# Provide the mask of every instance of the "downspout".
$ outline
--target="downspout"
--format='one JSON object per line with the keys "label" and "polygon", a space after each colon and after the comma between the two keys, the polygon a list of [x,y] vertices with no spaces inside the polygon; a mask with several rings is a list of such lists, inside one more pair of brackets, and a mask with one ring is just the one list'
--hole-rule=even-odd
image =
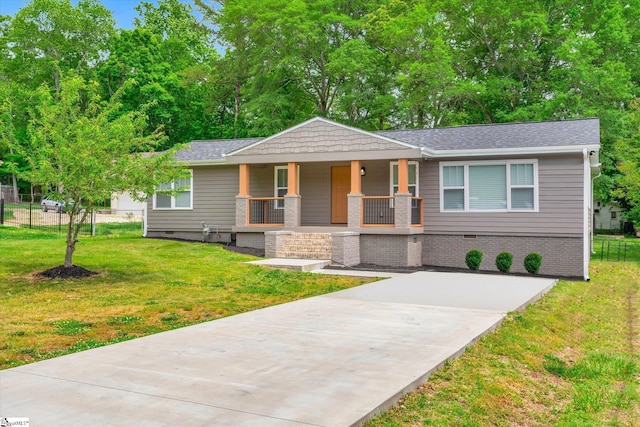
{"label": "downspout", "polygon": [[143,209],[143,233],[142,237],[147,237],[148,219],[148,210],[149,200],[148,198]]}
{"label": "downspout", "polygon": [[[596,150],[589,150],[585,148],[583,151],[583,155],[585,179],[585,192],[589,191],[588,198],[586,193],[584,198],[585,210],[585,215],[589,215],[589,218],[585,218],[585,232],[584,234],[585,244],[590,245],[584,249],[584,279],[589,282],[589,266],[591,254],[593,253],[594,226],[593,221],[593,182],[600,174],[599,152]],[[587,225],[590,225],[589,229],[586,229]]]}

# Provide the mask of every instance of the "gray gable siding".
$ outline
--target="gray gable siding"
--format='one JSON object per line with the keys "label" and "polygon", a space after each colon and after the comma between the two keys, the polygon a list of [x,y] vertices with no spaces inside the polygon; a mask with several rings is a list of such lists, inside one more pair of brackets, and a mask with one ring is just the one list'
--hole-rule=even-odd
{"label": "gray gable siding", "polygon": [[285,132],[233,155],[238,156],[271,155],[278,154],[325,153],[346,152],[379,151],[405,149],[406,146],[389,141],[328,122],[322,121],[313,121],[304,125]]}
{"label": "gray gable siding", "polygon": [[[583,202],[584,192],[583,188],[584,176],[582,154],[567,154],[538,156],[539,186],[539,212],[507,212],[503,213],[457,212],[440,213],[439,176],[439,162],[435,161],[422,162],[420,170],[420,191],[424,201],[424,229],[426,234],[514,235],[548,235],[574,237],[582,237],[584,215]],[[462,160],[458,158],[452,160]]]}

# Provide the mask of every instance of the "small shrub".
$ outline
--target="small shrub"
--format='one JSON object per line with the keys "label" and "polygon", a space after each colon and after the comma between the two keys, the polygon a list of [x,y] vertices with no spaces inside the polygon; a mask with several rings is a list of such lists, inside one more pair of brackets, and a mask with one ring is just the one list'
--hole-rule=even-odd
{"label": "small shrub", "polygon": [[496,266],[500,272],[505,273],[509,273],[513,260],[513,255],[508,252],[504,251],[499,253],[496,259]]}
{"label": "small shrub", "polygon": [[479,270],[479,268],[483,258],[483,253],[477,249],[471,249],[466,255],[465,260],[466,264],[470,269],[475,271]]}
{"label": "small shrub", "polygon": [[541,265],[542,257],[539,253],[532,252],[525,257],[524,262],[524,266],[527,271],[531,274],[538,274]]}

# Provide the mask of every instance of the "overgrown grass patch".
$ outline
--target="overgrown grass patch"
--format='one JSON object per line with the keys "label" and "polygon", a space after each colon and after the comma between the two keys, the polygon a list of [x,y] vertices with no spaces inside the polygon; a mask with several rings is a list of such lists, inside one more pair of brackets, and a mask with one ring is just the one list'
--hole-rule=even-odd
{"label": "overgrown grass patch", "polygon": [[266,269],[243,263],[256,258],[225,250],[221,245],[146,239],[141,238],[138,231],[94,237],[80,237],[73,263],[100,273],[90,278],[66,280],[45,280],[35,278],[34,273],[59,265],[64,259],[64,237],[56,234],[0,226],[0,304],[2,311],[0,318],[0,368],[4,369],[30,362],[163,331],[256,309],[359,285],[369,280]]}
{"label": "overgrown grass patch", "polygon": [[638,263],[592,262],[591,282],[574,282],[562,281],[542,299],[521,313],[510,313],[497,331],[483,338],[460,357],[433,374],[427,383],[401,400],[400,404],[368,423],[369,426],[433,425],[438,426],[640,426],[640,321],[638,307],[640,303],[640,267]]}

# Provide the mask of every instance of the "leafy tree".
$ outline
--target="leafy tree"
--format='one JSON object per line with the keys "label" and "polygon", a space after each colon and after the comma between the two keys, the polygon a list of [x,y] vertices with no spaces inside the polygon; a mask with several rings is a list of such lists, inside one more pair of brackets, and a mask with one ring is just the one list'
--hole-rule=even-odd
{"label": "leafy tree", "polygon": [[73,76],[60,80],[60,92],[55,96],[45,84],[37,90],[38,103],[31,114],[32,120],[28,130],[28,139],[25,143],[13,145],[15,150],[28,161],[29,170],[20,172],[22,178],[42,188],[48,197],[64,202],[69,219],[64,267],[71,267],[80,228],[95,207],[116,192],[131,192],[141,198],[145,194],[152,194],[158,183],[170,181],[184,171],[173,163],[173,150],[151,156],[140,155],[144,151],[148,151],[161,144],[164,138],[159,131],[144,137],[142,132],[146,125],[146,115],[139,111],[119,115],[121,91],[117,92],[106,102],[99,97],[97,84],[77,76]]}
{"label": "leafy tree", "polygon": [[622,175],[618,181],[618,186],[614,192],[614,194],[628,210],[627,217],[634,225],[637,230],[640,229],[640,98],[635,100],[631,103],[629,115],[626,118],[629,128],[633,129],[630,136],[618,142],[616,146],[616,154],[621,159],[619,169]]}
{"label": "leafy tree", "polygon": [[29,4],[18,11],[12,22],[8,35],[11,53],[8,70],[13,79],[35,89],[42,83],[47,83],[59,91],[61,77],[66,70],[72,70],[86,77],[91,76],[96,63],[100,62],[108,46],[108,41],[115,31],[115,23],[110,12],[97,0],[80,0],[74,7],[70,0],[32,0]]}

